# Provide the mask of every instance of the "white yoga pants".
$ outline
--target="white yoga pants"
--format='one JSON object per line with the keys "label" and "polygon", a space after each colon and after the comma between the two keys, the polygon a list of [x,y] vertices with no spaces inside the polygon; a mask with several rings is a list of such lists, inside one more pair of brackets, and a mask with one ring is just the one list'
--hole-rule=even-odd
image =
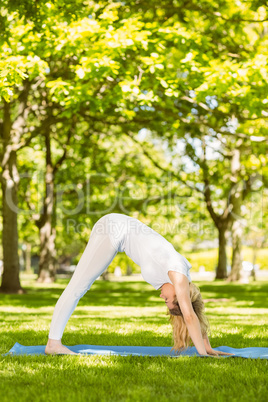
{"label": "white yoga pants", "polygon": [[52,319],[49,335],[49,339],[57,340],[61,339],[66,325],[77,304],[80,299],[90,288],[93,283],[105,270],[111,263],[118,251],[112,244],[107,231],[101,230],[101,223],[99,220],[92,229],[89,241],[69,283],[56,304]]}

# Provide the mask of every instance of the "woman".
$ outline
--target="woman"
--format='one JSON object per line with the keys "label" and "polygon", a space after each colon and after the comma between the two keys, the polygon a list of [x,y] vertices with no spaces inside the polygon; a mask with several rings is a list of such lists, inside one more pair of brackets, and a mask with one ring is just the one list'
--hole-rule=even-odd
{"label": "woman", "polygon": [[80,298],[88,291],[93,283],[107,268],[118,252],[124,252],[136,263],[140,266],[143,278],[156,289],[161,289],[160,297],[164,299],[169,311],[173,327],[174,349],[178,351],[189,345],[191,339],[200,355],[220,355],[227,354],[212,349],[207,336],[208,323],[204,315],[204,305],[199,291],[191,282],[189,271],[191,265],[183,256],[179,254],[169,242],[159,234],[137,219],[122,214],[112,213],[106,215],[99,219],[93,227],[87,246],[68,285],[57,302],[53,315],[50,329],[48,342],[45,350],[45,354],[75,354],[62,344],[61,340],[64,329]]}

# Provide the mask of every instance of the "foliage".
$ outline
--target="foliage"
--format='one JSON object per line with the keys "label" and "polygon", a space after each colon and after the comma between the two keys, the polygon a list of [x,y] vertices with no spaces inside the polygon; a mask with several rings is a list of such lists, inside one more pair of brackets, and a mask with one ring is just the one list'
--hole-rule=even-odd
{"label": "foliage", "polygon": [[[20,173],[39,174],[37,167],[44,171],[44,134],[50,135],[52,146],[52,162],[57,161],[66,149],[68,158],[60,168],[55,179],[58,191],[65,189],[63,197],[56,206],[57,246],[61,254],[78,252],[72,243],[84,245],[95,221],[104,211],[111,210],[131,214],[139,212],[137,217],[151,224],[157,220],[160,232],[173,242],[179,251],[201,241],[215,236],[215,229],[209,221],[209,214],[203,206],[204,170],[208,173],[213,209],[220,215],[224,210],[233,184],[233,177],[230,166],[233,152],[238,148],[241,153],[241,168],[237,181],[250,184],[260,174],[267,178],[267,143],[266,138],[267,112],[267,5],[263,0],[244,2],[193,0],[187,2],[174,0],[117,2],[109,1],[23,1],[4,0],[1,5],[0,20],[2,27],[0,65],[0,95],[4,103],[9,101],[13,116],[18,116],[21,98],[25,95],[24,83],[30,86],[27,102],[29,111],[21,146],[27,145],[30,150],[22,149],[18,159]],[[76,229],[81,224],[81,231],[67,232],[68,210],[75,209],[78,189],[85,189],[89,175],[92,185],[90,212],[102,211],[100,214],[89,214],[87,204],[73,218]],[[26,209],[29,202],[36,206],[44,196],[44,188],[38,190],[37,182],[24,179],[20,186],[20,204]],[[19,215],[21,240],[38,244],[37,231],[33,224],[33,217]],[[168,198],[171,193],[174,198],[172,208],[168,210]],[[206,162],[200,150],[206,148]],[[193,230],[201,221],[201,230]],[[67,140],[71,126],[72,130],[70,141]],[[186,223],[189,231],[181,229]],[[25,194],[30,193],[30,199],[25,198]],[[120,192],[121,200],[115,199]],[[73,118],[77,124],[72,127]]]}

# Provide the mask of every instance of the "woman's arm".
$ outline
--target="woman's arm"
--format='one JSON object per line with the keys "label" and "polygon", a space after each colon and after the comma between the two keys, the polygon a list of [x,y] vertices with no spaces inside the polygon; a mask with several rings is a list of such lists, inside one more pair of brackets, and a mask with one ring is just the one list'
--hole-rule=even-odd
{"label": "woman's arm", "polygon": [[209,338],[208,337],[206,333],[203,337],[204,342],[207,353],[209,353],[212,349],[211,345],[210,344]]}
{"label": "woman's arm", "polygon": [[169,271],[168,274],[175,288],[176,295],[182,312],[185,323],[189,332],[191,338],[199,354],[203,355],[218,356],[226,355],[229,356],[234,354],[214,350],[211,346],[207,335],[202,336],[200,324],[198,319],[192,307],[192,304],[190,299],[189,282],[186,276],[177,272],[173,271]]}
{"label": "woman's arm", "polygon": [[180,306],[181,311],[190,336],[199,354],[203,355],[207,355],[207,353],[203,337],[202,336],[200,324],[198,319],[192,307],[192,304],[190,298],[189,282],[186,276],[177,272],[173,271],[169,271],[168,274],[174,286],[178,302]]}

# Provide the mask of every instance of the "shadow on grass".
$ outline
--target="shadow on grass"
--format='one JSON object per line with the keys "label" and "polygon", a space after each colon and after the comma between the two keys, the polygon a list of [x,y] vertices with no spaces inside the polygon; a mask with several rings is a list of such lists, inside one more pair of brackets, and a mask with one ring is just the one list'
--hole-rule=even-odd
{"label": "shadow on grass", "polygon": [[[91,345],[122,346],[126,345],[139,346],[163,346],[172,347],[171,329],[167,329],[161,333],[155,333],[150,329],[136,329],[132,332],[124,333],[120,333],[112,328],[108,332],[107,327],[109,324],[109,320],[105,320],[103,327],[88,324],[88,326],[72,325],[72,330],[67,326],[63,336],[62,343],[66,345]],[[228,346],[236,348],[261,347],[267,347],[267,336],[260,334],[256,334],[254,326],[247,325],[242,327],[240,332],[233,334],[229,332],[222,333],[218,336],[212,334],[210,340],[213,347],[224,346]],[[25,346],[38,345],[46,345],[47,339],[48,331],[35,329],[15,330],[7,330],[1,331],[1,339],[5,347],[1,349],[0,353],[5,353],[17,342]],[[250,336],[251,332],[254,336]],[[144,324],[147,324],[146,319]]]}
{"label": "shadow on grass", "polygon": [[268,301],[267,297],[268,293],[268,283],[258,283],[258,282],[250,284],[228,284],[220,282],[210,282],[212,283],[200,284],[200,288],[202,295],[206,295],[206,297],[213,298],[231,298],[231,302],[245,302],[238,305],[237,307],[242,307],[267,308],[268,306]]}
{"label": "shadow on grass", "polygon": [[[1,402],[20,401],[85,401],[139,401],[148,402],[160,400],[164,402],[191,401],[227,401],[231,400],[255,401],[267,401],[267,361],[244,359],[184,358],[121,356],[26,356],[0,357],[1,371],[0,391]],[[89,292],[82,298],[66,327],[62,341],[64,345],[87,344],[102,345],[171,346],[171,328],[168,324],[164,303],[159,297],[159,292],[144,282],[110,282],[96,281]],[[247,311],[244,307],[265,308],[267,304],[268,283],[244,285],[204,282],[199,284],[204,298],[228,298],[228,302],[208,303],[213,326],[211,341],[212,346],[228,345],[235,348],[254,347],[267,347],[267,330],[259,324],[262,311],[256,309],[251,321]],[[53,308],[68,281],[60,281],[50,288],[33,284],[27,287],[28,293],[21,295],[1,295],[0,301],[1,333],[0,354],[5,353],[17,342],[24,345],[45,345],[47,338]],[[227,307],[239,307],[239,323],[225,312]]]}
{"label": "shadow on grass", "polygon": [[[66,329],[62,340],[63,344],[70,345],[82,344],[89,345],[99,345],[122,346],[126,345],[139,346],[164,346],[171,347],[172,345],[170,334],[168,331],[164,334],[153,334],[152,331],[144,329],[136,330],[131,333],[125,334],[112,330],[107,331],[106,325],[103,329],[88,325],[88,328],[81,328],[77,327],[75,331]],[[8,331],[2,331],[1,334],[2,341],[6,344],[8,349],[9,349],[17,342],[25,346],[38,345],[45,345],[47,341],[47,331],[36,331],[32,329],[28,330]],[[3,353],[7,352],[9,350],[4,350]]]}
{"label": "shadow on grass", "polygon": [[[146,307],[162,305],[163,301],[159,297],[160,291],[154,290],[151,286],[144,282],[116,282],[96,281],[91,288],[79,302],[80,307],[88,305],[95,306],[113,306]],[[241,302],[250,303],[249,307],[262,308],[267,306],[268,283],[254,283],[245,285],[237,284],[228,284],[220,282],[209,282],[211,283],[199,284],[203,298],[224,298],[231,299],[231,302]],[[54,306],[64,289],[62,282],[58,284],[53,284],[53,289],[47,288],[37,288],[36,286],[28,287],[26,294],[18,295],[1,295],[0,305],[22,306],[28,308],[35,308],[47,306]],[[65,284],[67,287],[68,280]]]}
{"label": "shadow on grass", "polygon": [[[5,385],[4,401],[9,401],[7,397],[22,401],[33,400],[52,401],[71,401],[75,400],[106,401],[179,401],[210,401],[213,394],[213,400],[222,401],[230,401],[230,396],[235,400],[252,400],[265,401],[265,388],[266,380],[263,362],[245,360],[241,359],[187,358],[178,359],[162,357],[135,357],[129,356],[103,357],[89,356],[85,357],[55,356],[26,357],[20,356],[18,357],[7,357],[5,361],[5,370],[2,375]],[[13,370],[8,370],[9,366]]]}
{"label": "shadow on grass", "polygon": [[[82,299],[80,299],[79,305],[82,306],[88,305],[95,306],[112,306],[147,307],[155,305],[157,303],[154,299],[153,303],[151,298],[157,298],[160,293],[147,284],[142,282],[114,282],[98,281],[93,284],[91,288]],[[58,289],[54,283],[53,289],[45,288],[40,289],[33,287],[27,287],[27,294],[17,295],[1,295],[0,305],[22,306],[28,308],[34,308],[48,306],[54,306],[64,289],[60,285]],[[163,304],[163,300],[159,298],[159,303]]]}

